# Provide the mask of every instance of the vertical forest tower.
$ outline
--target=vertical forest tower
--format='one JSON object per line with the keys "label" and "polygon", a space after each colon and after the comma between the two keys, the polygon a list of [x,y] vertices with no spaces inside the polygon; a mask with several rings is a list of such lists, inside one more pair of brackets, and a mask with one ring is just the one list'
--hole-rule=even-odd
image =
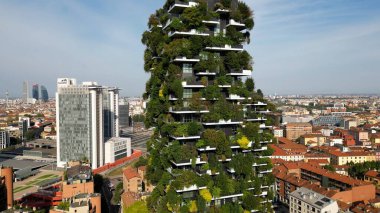
{"label": "vertical forest tower", "polygon": [[142,42],[146,45],[144,69],[152,75],[147,83],[144,98],[148,100],[146,119],[146,127],[155,127],[155,132],[148,144],[149,155],[147,176],[149,181],[156,186],[148,201],[149,210],[156,212],[272,212],[273,183],[272,168],[268,156],[273,153],[267,145],[272,142],[271,125],[273,119],[268,115],[272,108],[263,97],[261,90],[255,90],[254,82],[251,77],[253,60],[248,52],[244,50],[243,44],[250,44],[250,31],[254,24],[252,11],[245,2],[234,0],[167,0],[164,6],[149,18],[149,30],[143,34]]}

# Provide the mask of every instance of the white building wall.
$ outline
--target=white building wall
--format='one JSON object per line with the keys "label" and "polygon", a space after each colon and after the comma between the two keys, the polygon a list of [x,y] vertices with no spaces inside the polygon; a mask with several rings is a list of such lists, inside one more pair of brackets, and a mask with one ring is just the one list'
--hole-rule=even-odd
{"label": "white building wall", "polygon": [[[109,139],[105,144],[105,163],[112,163],[116,161],[118,159],[129,156],[132,154],[131,145],[131,138],[123,138],[116,137]],[[123,152],[119,153],[121,150],[125,150]]]}

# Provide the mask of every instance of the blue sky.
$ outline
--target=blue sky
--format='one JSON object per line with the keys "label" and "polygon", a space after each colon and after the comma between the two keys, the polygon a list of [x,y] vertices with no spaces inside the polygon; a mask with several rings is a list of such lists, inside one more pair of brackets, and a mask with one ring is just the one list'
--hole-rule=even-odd
{"label": "blue sky", "polygon": [[[55,91],[56,77],[74,77],[81,81],[97,81],[101,84],[121,87],[125,96],[138,96],[143,93],[146,81],[149,76],[143,71],[143,55],[144,47],[140,41],[149,15],[164,4],[163,0],[123,0],[103,1],[97,0],[77,1],[71,0],[59,1],[37,0],[32,1],[22,0],[1,0],[0,5],[0,98],[8,88],[11,96],[22,96],[22,80],[29,80],[30,84],[37,83],[46,85],[52,96]],[[247,48],[255,59],[254,76],[257,87],[262,89],[267,94],[277,93],[282,94],[339,93],[379,93],[380,65],[380,1],[374,0],[249,0],[245,1],[255,10],[255,27],[252,33],[252,42]]]}

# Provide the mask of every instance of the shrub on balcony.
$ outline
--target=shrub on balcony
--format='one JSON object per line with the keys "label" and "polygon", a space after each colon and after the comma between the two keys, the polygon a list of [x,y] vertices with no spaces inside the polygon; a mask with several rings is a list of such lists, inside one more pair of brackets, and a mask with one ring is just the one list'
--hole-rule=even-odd
{"label": "shrub on balcony", "polygon": [[232,87],[231,85],[230,91],[229,89],[231,95],[232,94],[238,95],[242,97],[249,97],[250,93],[249,93],[248,89],[245,88],[241,85],[233,85]]}
{"label": "shrub on balcony", "polygon": [[233,180],[229,178],[229,177],[225,172],[221,172],[220,174],[215,177],[214,184],[215,182],[214,186],[220,188],[221,190],[221,196],[230,195],[231,195],[235,193],[235,185]]}
{"label": "shrub on balcony", "polygon": [[232,42],[232,45],[238,45],[245,41],[246,39],[245,35],[241,32],[239,31],[234,27],[228,27],[226,32],[226,36],[228,36]]}
{"label": "shrub on balcony", "polygon": [[260,141],[259,136],[260,136],[259,133],[260,128],[258,123],[255,123],[247,122],[241,130],[244,135],[248,137],[249,140],[254,141]]}
{"label": "shrub on balcony", "polygon": [[207,202],[211,202],[212,198],[212,196],[209,190],[207,189],[201,189],[199,192],[203,199]]}
{"label": "shrub on balcony", "polygon": [[188,29],[198,29],[203,27],[204,25],[202,21],[204,20],[207,13],[207,5],[205,2],[201,1],[198,6],[194,7],[190,7],[185,9],[181,16],[181,19]]}
{"label": "shrub on balcony", "polygon": [[197,151],[195,147],[190,145],[180,145],[178,141],[176,141],[172,143],[172,144],[169,148],[168,153],[169,151],[169,155],[172,160],[177,163],[188,162],[193,159],[197,157]]}
{"label": "shrub on balcony", "polygon": [[248,138],[245,136],[241,137],[241,138],[237,140],[237,142],[242,149],[248,149],[248,146],[250,142]]}
{"label": "shrub on balcony", "polygon": [[238,71],[246,69],[247,70],[252,70],[251,61],[252,63],[252,58],[249,54],[248,52],[244,51],[242,52],[229,52],[225,57],[225,62],[228,69],[233,70],[238,70]]}
{"label": "shrub on balcony", "polygon": [[179,18],[175,17],[174,17],[168,28],[169,31],[185,31],[186,29],[185,25],[182,22]]}
{"label": "shrub on balcony", "polygon": [[250,92],[254,91],[255,87],[254,80],[251,78],[247,78],[245,82],[245,86],[248,91]]}
{"label": "shrub on balcony", "polygon": [[224,132],[219,130],[220,131],[213,129],[206,129],[203,133],[202,137],[205,142],[206,140],[206,144],[211,147],[215,147],[219,144],[217,143],[223,143],[227,140]]}
{"label": "shrub on balcony", "polygon": [[199,135],[200,131],[202,128],[202,126],[197,122],[190,122],[186,124],[187,126],[187,134],[190,136],[194,136]]}
{"label": "shrub on balcony", "polygon": [[249,211],[257,209],[257,208],[260,204],[261,200],[259,197],[254,196],[254,194],[248,191],[247,191],[243,193],[242,201],[242,205],[244,209]]}
{"label": "shrub on balcony", "polygon": [[150,28],[154,26],[156,26],[160,24],[160,20],[159,19],[156,15],[153,14],[149,17],[148,26]]}
{"label": "shrub on balcony", "polygon": [[207,146],[207,142],[205,140],[201,139],[196,142],[196,147],[198,148],[202,148],[206,146]]}
{"label": "shrub on balcony", "polygon": [[189,212],[193,213],[198,212],[197,204],[196,201],[192,200],[193,201],[190,201],[188,208]]}
{"label": "shrub on balcony", "polygon": [[192,57],[191,50],[190,52],[191,42],[187,39],[178,39],[164,45],[164,50],[163,48],[164,54],[165,54],[170,58],[172,59],[178,56],[184,56],[190,58]]}
{"label": "shrub on balcony", "polygon": [[232,45],[233,43],[233,42],[230,38],[226,37],[225,37],[221,34],[211,37],[207,38],[206,38],[208,45],[212,47],[224,47],[226,45]]}
{"label": "shrub on balcony", "polygon": [[220,2],[223,6],[225,8],[230,8],[231,6],[232,0],[221,0]]}
{"label": "shrub on balcony", "polygon": [[221,75],[217,77],[215,83],[215,84],[222,85],[228,85],[232,84],[233,78],[231,76]]}
{"label": "shrub on balcony", "polygon": [[193,185],[195,180],[198,178],[198,175],[191,170],[181,170],[180,174],[179,174],[173,182],[175,182],[171,185],[176,189],[179,190],[184,188],[185,187],[189,187]]}
{"label": "shrub on balcony", "polygon": [[265,149],[262,153],[263,156],[271,156],[272,155],[274,151],[273,148],[272,149],[269,145],[266,151]]}
{"label": "shrub on balcony", "polygon": [[244,178],[250,176],[252,171],[252,165],[254,160],[252,155],[249,154],[245,155],[244,155],[240,153],[236,155],[235,155],[233,159],[230,161],[229,166],[230,168],[234,168],[236,176]]}
{"label": "shrub on balcony", "polygon": [[188,136],[188,126],[185,124],[181,124],[177,125],[174,132],[173,133],[174,136],[180,137],[184,136]]}
{"label": "shrub on balcony", "polygon": [[169,83],[168,87],[168,91],[170,94],[174,94],[175,97],[181,99],[182,99],[183,95],[183,90],[182,81],[179,79],[177,79]]}
{"label": "shrub on balcony", "polygon": [[221,94],[220,92],[220,88],[216,85],[209,85],[203,89],[201,93],[202,93],[202,97],[203,97],[208,100],[212,100],[220,98]]}
{"label": "shrub on balcony", "polygon": [[201,61],[197,63],[194,67],[194,70],[198,72],[202,72],[206,71],[215,72],[218,70],[220,70],[223,65],[223,61],[217,54],[211,53],[206,53],[204,52],[200,54],[201,56]]}

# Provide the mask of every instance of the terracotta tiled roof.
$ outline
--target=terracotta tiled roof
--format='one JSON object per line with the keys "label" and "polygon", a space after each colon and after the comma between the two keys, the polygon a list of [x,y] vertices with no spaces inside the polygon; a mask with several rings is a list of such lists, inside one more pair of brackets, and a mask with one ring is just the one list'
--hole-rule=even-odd
{"label": "terracotta tiled roof", "polygon": [[301,122],[297,123],[290,123],[286,124],[286,127],[311,127],[313,126],[309,123],[306,123]]}
{"label": "terracotta tiled roof", "polygon": [[378,172],[373,170],[369,170],[369,171],[365,173],[365,176],[376,178],[378,177],[379,173]]}
{"label": "terracotta tiled roof", "polygon": [[130,167],[126,169],[125,169],[123,173],[123,177],[124,176],[128,179],[136,178],[140,178],[140,176],[137,172],[136,169]]}
{"label": "terracotta tiled roof", "polygon": [[146,166],[141,166],[137,168],[139,169],[137,170],[146,171]]}

